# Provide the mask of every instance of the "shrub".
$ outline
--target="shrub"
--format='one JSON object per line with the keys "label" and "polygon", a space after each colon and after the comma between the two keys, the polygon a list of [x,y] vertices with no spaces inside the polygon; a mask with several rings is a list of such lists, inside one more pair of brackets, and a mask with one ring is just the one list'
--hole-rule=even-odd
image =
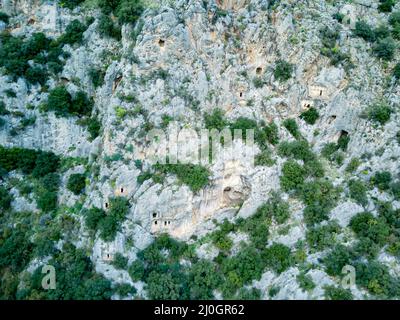
{"label": "shrub", "polygon": [[337,12],[333,14],[332,17],[340,23],[342,23],[345,16],[341,13]]}
{"label": "shrub", "polygon": [[343,245],[339,244],[334,247],[333,250],[328,253],[322,260],[322,261],[325,266],[326,271],[328,275],[335,276],[341,276],[343,267],[351,263],[353,255],[352,250],[347,247]]}
{"label": "shrub", "polygon": [[371,106],[367,109],[367,115],[368,119],[376,123],[383,125],[389,121],[392,113],[393,111],[391,107],[385,103],[378,103]]}
{"label": "shrub", "polygon": [[277,193],[273,193],[268,201],[263,205],[257,209],[257,214],[269,219],[274,218],[277,223],[280,224],[285,223],[288,219],[290,215],[288,203],[284,202]]}
{"label": "shrub", "polygon": [[55,111],[57,115],[66,115],[70,111],[72,103],[72,97],[64,86],[60,86],[55,88],[50,91],[46,105],[46,109]]}
{"label": "shrub", "polygon": [[[0,67],[4,67],[6,74],[11,75],[15,82],[20,77],[25,77],[27,81],[34,84],[39,83],[43,85],[46,82],[48,75],[46,64],[50,70],[50,65],[56,63],[61,64],[61,63],[58,57],[62,52],[62,50],[57,52],[55,56],[49,53],[53,51],[50,45],[50,40],[42,33],[34,33],[28,40],[21,37],[15,37],[8,33],[2,33],[0,36],[0,40],[2,44],[0,48]],[[34,64],[29,63],[30,60],[34,60]]]}
{"label": "shrub", "polygon": [[400,78],[400,63],[397,63],[393,70],[393,75],[397,82]]}
{"label": "shrub", "polygon": [[253,84],[255,88],[262,88],[264,86],[265,82],[261,77],[255,77],[253,80]]}
{"label": "shrub", "polygon": [[278,60],[276,63],[275,67],[274,74],[275,79],[281,82],[283,82],[288,80],[291,78],[293,71],[293,65],[283,60]]}
{"label": "shrub", "polygon": [[79,5],[83,2],[85,1],[83,0],[61,0],[59,3],[61,7],[65,7],[71,9],[73,9]]}
{"label": "shrub", "polygon": [[136,288],[126,283],[120,284],[122,283],[118,283],[114,288],[114,291],[121,297],[125,297],[129,295],[135,295],[137,292]]}
{"label": "shrub", "polygon": [[86,178],[84,174],[78,174],[80,173],[76,174],[71,174],[69,177],[67,185],[67,189],[74,193],[76,195],[78,195],[82,193],[85,188],[86,182],[85,184]]}
{"label": "shrub", "polygon": [[324,291],[325,299],[330,300],[353,300],[353,296],[350,290],[338,287],[332,286],[326,286],[324,287],[325,293]]}
{"label": "shrub", "polygon": [[350,173],[354,172],[359,166],[361,164],[359,159],[357,158],[352,158],[347,166],[345,170]]}
{"label": "shrub", "polygon": [[388,21],[391,26],[394,27],[399,24],[400,24],[400,11],[396,11],[398,12],[393,12],[390,16]]}
{"label": "shrub", "polygon": [[396,200],[400,200],[400,181],[396,182],[390,184],[390,189],[393,195]]}
{"label": "shrub", "polygon": [[116,269],[125,270],[127,269],[128,259],[121,254],[122,253],[118,253],[120,252],[116,253],[114,258],[112,262],[112,264]]}
{"label": "shrub", "polygon": [[373,51],[374,53],[377,57],[387,61],[392,60],[397,46],[395,42],[392,37],[388,37],[383,39],[379,39],[375,45],[373,47]]}
{"label": "shrub", "polygon": [[209,177],[210,173],[208,169],[199,165],[187,164],[166,164],[164,165],[155,165],[154,168],[159,172],[165,174],[170,173],[176,175],[179,181],[188,186],[193,192],[197,192],[201,189],[205,187],[209,182]]}
{"label": "shrub", "polygon": [[112,295],[111,282],[100,275],[95,273],[93,265],[83,249],[76,249],[71,243],[65,243],[61,251],[57,252],[49,261],[50,265],[54,266],[57,271],[57,285],[55,290],[51,290],[43,291],[41,282],[43,277],[42,270],[42,266],[39,266],[33,273],[25,287],[25,289],[21,294],[20,299],[36,299],[39,292],[41,299],[58,300],[99,300],[110,299]]}
{"label": "shrub", "polygon": [[304,290],[305,291],[309,291],[313,290],[316,286],[311,277],[312,276],[307,275],[303,272],[302,272],[298,275],[297,275],[296,279],[299,284],[300,288]]}
{"label": "shrub", "polygon": [[81,43],[83,39],[83,33],[86,31],[87,27],[79,21],[77,20],[73,20],[66,28],[65,33],[57,40],[59,44],[63,45],[64,44],[68,44],[72,45],[76,43]]}
{"label": "shrub", "polygon": [[136,260],[129,266],[128,271],[130,276],[133,281],[139,281],[143,280],[145,273],[145,268],[144,263],[140,260]]}
{"label": "shrub", "polygon": [[331,162],[334,158],[333,157],[333,155],[337,150],[338,152],[339,147],[336,143],[330,142],[332,143],[326,143],[323,147],[321,151],[321,155],[326,158],[330,160]]}
{"label": "shrub", "polygon": [[368,204],[367,189],[364,183],[360,180],[353,179],[348,182],[349,192],[350,198],[354,199],[356,202],[363,206],[365,206]]}
{"label": "shrub", "polygon": [[79,116],[82,115],[86,115],[86,116],[90,115],[94,104],[93,100],[88,98],[85,92],[81,91],[78,91],[75,96],[72,102],[68,111],[70,113],[71,113],[75,114]]}
{"label": "shrub", "polygon": [[17,225],[14,229],[3,229],[8,232],[4,232],[0,237],[1,244],[0,249],[0,270],[7,268],[14,272],[19,272],[23,270],[27,265],[31,259],[33,246],[28,237],[27,232],[21,225]]}
{"label": "shrub", "polygon": [[2,21],[7,24],[8,24],[9,20],[9,16],[5,13],[0,11],[0,21]]}
{"label": "shrub", "polygon": [[390,187],[390,183],[392,179],[391,173],[387,171],[383,171],[379,172],[376,172],[374,176],[372,177],[371,178],[371,183],[377,187],[380,190],[385,191],[383,190],[388,190]]}
{"label": "shrub", "polygon": [[379,25],[374,31],[376,40],[377,39],[386,38],[390,36],[390,32],[389,28],[385,25]]}
{"label": "shrub", "polygon": [[274,243],[269,247],[262,251],[262,258],[266,266],[274,271],[279,274],[283,272],[289,268],[292,264],[292,260],[291,251],[286,245]]}
{"label": "shrub", "polygon": [[285,121],[284,119],[283,125],[292,135],[296,139],[300,137],[300,134],[298,126],[295,120],[293,119],[286,119]]}
{"label": "shrub", "polygon": [[98,69],[93,67],[89,69],[89,76],[94,87],[97,88],[103,85],[104,81],[105,73],[105,71],[101,69]]}
{"label": "shrub", "polygon": [[355,27],[354,34],[357,36],[362,38],[367,41],[372,42],[375,40],[375,35],[373,30],[370,25],[369,25],[364,21],[357,21],[355,25]]}
{"label": "shrub", "polygon": [[85,92],[81,91],[77,92],[74,100],[68,91],[65,86],[60,86],[51,90],[46,104],[45,106],[45,110],[50,111],[55,111],[56,115],[61,116],[67,116],[70,114],[74,114],[80,116],[86,115],[90,115],[93,105],[93,100],[88,98]]}
{"label": "shrub", "polygon": [[389,273],[388,269],[386,266],[375,261],[373,261],[366,263],[357,263],[355,267],[357,276],[356,279],[356,283],[362,287],[366,289],[371,293],[375,295],[382,296],[386,296],[390,293],[391,289],[391,283],[393,280]]}
{"label": "shrub", "polygon": [[338,190],[334,187],[330,181],[323,179],[319,179],[313,181],[307,182],[301,185],[298,191],[301,198],[306,205],[311,205],[316,204],[321,205],[324,207],[330,208],[334,207],[338,198]]}
{"label": "shrub", "polygon": [[107,37],[114,38],[119,41],[121,38],[121,28],[115,25],[113,21],[110,17],[109,15],[106,15],[102,14],[99,20],[98,27],[98,32],[103,36]]}
{"label": "shrub", "polygon": [[263,150],[260,154],[256,155],[254,162],[256,166],[268,166],[268,167],[272,166],[275,162],[272,158],[269,150]]}
{"label": "shrub", "polygon": [[319,204],[313,204],[306,206],[306,207],[303,212],[304,220],[307,226],[313,226],[313,225],[321,222],[328,219],[329,217],[329,208],[323,206]]}
{"label": "shrub", "polygon": [[319,117],[319,113],[316,108],[312,107],[311,108],[301,114],[300,117],[302,119],[307,123],[311,125],[315,124],[317,120]]}
{"label": "shrub", "polygon": [[261,139],[265,139],[270,143],[273,145],[276,145],[279,141],[279,137],[278,126],[273,122],[270,123],[262,128],[262,132],[263,136],[262,135]]}
{"label": "shrub", "polygon": [[121,23],[136,23],[137,21],[140,17],[145,8],[144,4],[141,0],[139,1],[121,0],[118,6],[116,11],[116,15]]}
{"label": "shrub", "polygon": [[306,140],[302,140],[300,141],[296,141],[288,142],[286,141],[279,144],[278,149],[278,153],[280,156],[287,157],[292,157],[295,159],[299,160],[303,160],[305,163],[311,161],[315,160],[315,156],[311,150],[309,145],[307,141]]}
{"label": "shrub", "polygon": [[385,222],[387,221],[383,218],[375,218],[371,213],[367,212],[363,212],[358,214],[351,219],[349,226],[356,234],[360,238],[368,238],[375,243],[381,246],[385,244],[390,232],[389,226]]}
{"label": "shrub", "polygon": [[51,152],[47,152],[39,151],[37,154],[36,160],[35,162],[35,166],[32,172],[32,175],[37,178],[42,177],[50,173],[56,172],[58,169],[60,165],[60,159],[58,156]]}
{"label": "shrub", "polygon": [[97,208],[92,208],[84,211],[85,219],[85,223],[87,227],[91,230],[95,231],[98,229],[99,223],[106,215],[104,211],[104,210]]}
{"label": "shrub", "polygon": [[57,193],[53,191],[48,191],[46,190],[39,193],[36,203],[37,203],[37,207],[44,212],[49,212],[54,211],[57,207],[57,202],[58,200]]}
{"label": "shrub", "polygon": [[386,12],[384,13],[391,12],[393,7],[396,3],[396,1],[394,0],[379,0],[380,4],[379,2],[378,10],[381,12]]}
{"label": "shrub", "polygon": [[1,209],[5,211],[11,208],[11,203],[13,199],[12,195],[8,192],[8,190],[1,186],[0,187],[0,209]]}
{"label": "shrub", "polygon": [[303,184],[305,179],[306,173],[305,169],[295,161],[294,160],[290,160],[286,162],[285,162],[282,169],[282,175],[280,178],[280,182],[281,186],[284,191],[288,191],[292,190],[297,189]]}
{"label": "shrub", "polygon": [[338,224],[334,222],[330,222],[329,224],[321,226],[312,227],[307,229],[306,235],[306,239],[309,246],[312,250],[317,251],[321,251],[331,246],[335,243],[335,235],[340,232],[340,228]]}
{"label": "shrub", "polygon": [[88,131],[90,135],[90,140],[92,141],[97,138],[100,134],[101,128],[101,123],[95,118],[91,118],[86,122]]}

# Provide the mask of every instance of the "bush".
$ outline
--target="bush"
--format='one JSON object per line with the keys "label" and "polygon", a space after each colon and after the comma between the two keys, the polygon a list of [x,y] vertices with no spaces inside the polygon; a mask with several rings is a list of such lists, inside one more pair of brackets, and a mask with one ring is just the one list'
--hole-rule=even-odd
{"label": "bush", "polygon": [[380,4],[379,2],[378,10],[381,12],[383,12],[388,13],[386,12],[391,12],[393,7],[395,6],[396,2],[395,0],[379,0]]}
{"label": "bush", "polygon": [[45,109],[54,111],[59,115],[64,115],[68,114],[71,108],[72,102],[72,97],[64,86],[60,86],[55,88],[50,91],[46,105],[48,107]]}
{"label": "bush", "polygon": [[7,24],[8,24],[9,20],[9,16],[5,13],[0,11],[0,21],[2,21]]}
{"label": "bush", "polygon": [[316,108],[312,107],[311,108],[301,114],[300,117],[302,119],[307,123],[311,125],[315,124],[317,120],[319,117],[319,113]]}
{"label": "bush", "polygon": [[262,258],[266,266],[274,271],[279,274],[283,272],[289,268],[292,264],[292,259],[291,252],[290,248],[282,244],[275,243],[262,251]]}
{"label": "bush", "polygon": [[[28,40],[21,37],[15,37],[8,33],[0,33],[0,40],[2,44],[0,48],[0,67],[4,67],[6,74],[11,75],[15,82],[20,77],[25,77],[27,81],[34,84],[39,83],[43,85],[47,80],[48,74],[46,66],[50,69],[50,64],[61,63],[58,57],[62,52],[62,50],[57,52],[56,56],[51,55],[52,48],[50,44],[52,42],[42,33],[34,33]],[[33,59],[34,65],[28,62]]]}
{"label": "bush", "polygon": [[57,40],[60,45],[67,44],[72,45],[76,43],[81,43],[83,39],[83,33],[86,31],[87,27],[79,21],[77,20],[73,20],[66,28],[65,33]]}
{"label": "bush", "polygon": [[60,164],[60,159],[58,156],[51,152],[47,152],[39,151],[37,154],[36,160],[35,162],[35,166],[32,172],[32,175],[37,178],[42,177],[50,173],[56,172],[59,168]]}
{"label": "bush", "polygon": [[106,72],[101,69],[98,69],[93,67],[89,69],[89,76],[94,87],[97,88],[103,85],[104,81],[105,73]]}
{"label": "bush", "polygon": [[331,246],[335,243],[335,235],[340,232],[340,228],[338,224],[334,222],[330,222],[329,224],[321,226],[312,227],[307,229],[306,236],[306,240],[310,248],[314,251],[321,251]]}
{"label": "bush", "polygon": [[339,244],[334,247],[333,250],[328,253],[322,260],[323,264],[325,265],[325,269],[328,275],[333,276],[338,276],[342,275],[342,271],[343,267],[351,263],[353,255],[352,251],[348,248],[343,245]]}
{"label": "bush", "polygon": [[398,12],[393,12],[390,16],[388,22],[389,20],[389,24],[393,27],[394,27],[399,24],[400,24],[400,11],[396,11]]}
{"label": "bush", "polygon": [[128,271],[130,276],[133,281],[139,281],[143,280],[145,273],[145,268],[144,263],[140,260],[136,260],[129,266]]}
{"label": "bush", "polygon": [[400,63],[397,63],[393,70],[393,75],[397,82],[400,78]]}
{"label": "bush", "polygon": [[257,209],[257,215],[261,215],[265,219],[269,219],[273,218],[279,224],[285,223],[288,219],[290,215],[288,203],[284,202],[277,193],[273,193],[268,201],[263,205]]}
{"label": "bush", "polygon": [[373,47],[373,51],[376,56],[386,61],[392,60],[397,46],[395,42],[392,37],[388,37],[383,39],[379,39],[375,45]]}
{"label": "bush", "polygon": [[368,238],[379,246],[383,246],[386,242],[390,234],[390,229],[386,222],[385,218],[375,218],[371,213],[367,212],[363,212],[358,214],[351,219],[349,226],[356,234],[360,238]]}
{"label": "bush", "polygon": [[300,134],[298,126],[295,120],[293,119],[286,119],[285,121],[284,119],[283,125],[292,135],[296,139],[300,137]]}
{"label": "bush", "polygon": [[98,229],[99,223],[106,215],[104,211],[104,210],[97,208],[92,208],[84,211],[85,219],[85,223],[87,227],[91,230],[95,231]]}
{"label": "bush", "polygon": [[76,195],[78,195],[82,193],[85,188],[86,182],[86,178],[84,174],[71,174],[69,177],[67,185],[67,189],[74,193]]}
{"label": "bush", "polygon": [[330,160],[331,161],[333,161],[334,158],[333,155],[337,150],[338,152],[339,147],[336,143],[330,142],[332,143],[326,143],[323,147],[321,151],[321,155],[326,158]]}
{"label": "bush", "polygon": [[372,42],[375,40],[375,35],[373,29],[364,21],[357,21],[355,25],[354,34],[359,37],[360,37],[367,41]]}
{"label": "bush", "polygon": [[353,300],[353,296],[350,290],[341,288],[340,287],[330,286],[326,286],[324,287],[325,293],[324,291],[325,299],[330,300]]}
{"label": "bush", "polygon": [[274,74],[275,79],[281,82],[283,82],[288,80],[291,78],[293,71],[293,65],[283,60],[278,60],[276,63],[275,67]]}
{"label": "bush", "polygon": [[221,109],[214,109],[212,113],[210,114],[205,114],[204,116],[205,128],[209,130],[215,129],[219,131],[221,131],[225,128],[226,128],[228,124]]}
{"label": "bush", "polygon": [[279,144],[278,149],[278,155],[289,158],[290,157],[292,157],[297,160],[303,160],[305,163],[311,161],[315,160],[315,156],[312,151],[307,141],[306,140],[302,140],[300,141],[296,141],[288,142],[286,141]]}
{"label": "bush", "polygon": [[311,277],[312,276],[307,275],[303,272],[302,272],[298,275],[297,275],[296,279],[299,284],[300,288],[304,290],[305,291],[309,291],[313,290],[316,286]]}
{"label": "bush", "polygon": [[359,166],[361,164],[359,159],[357,158],[352,158],[347,166],[345,170],[347,171],[345,172],[353,173]]}
{"label": "bush", "polygon": [[269,142],[270,144],[274,145],[278,144],[279,140],[279,136],[278,127],[274,122],[272,122],[262,128],[261,133],[262,131],[262,135],[260,138],[265,140]]}
{"label": "bush", "polygon": [[120,23],[131,23],[135,24],[140,17],[145,8],[144,3],[140,0],[135,1],[127,0],[121,0],[117,8],[116,12],[116,16],[117,16]]}
{"label": "bush", "polygon": [[353,179],[348,182],[349,192],[350,198],[354,199],[356,202],[363,206],[365,206],[368,204],[367,189],[364,183],[360,180]]}
{"label": "bush", "polygon": [[0,270],[2,271],[6,268],[14,272],[19,272],[23,270],[27,265],[31,259],[32,256],[33,246],[28,237],[27,232],[21,225],[17,225],[14,229],[4,229],[4,231],[0,237]]}
{"label": "bush", "polygon": [[367,115],[368,119],[376,123],[383,125],[389,121],[391,117],[391,115],[393,111],[391,107],[385,103],[378,103],[371,106],[367,109]]}
{"label": "bush", "polygon": [[12,195],[8,192],[8,190],[1,186],[0,187],[0,209],[5,211],[11,208],[11,203],[13,199]]}
{"label": "bush", "polygon": [[280,182],[281,186],[284,191],[289,191],[297,189],[303,184],[306,176],[306,172],[304,168],[295,161],[294,160],[290,160],[286,162],[285,162],[282,169],[282,175],[280,178]]}
{"label": "bush", "polygon": [[254,162],[256,166],[268,166],[268,167],[272,166],[275,162],[271,156],[271,152],[268,150],[264,150],[259,154],[255,156]]}
{"label": "bush", "polygon": [[393,280],[389,273],[387,266],[375,261],[372,261],[367,263],[357,263],[355,267],[357,276],[356,279],[356,283],[362,287],[366,289],[372,294],[380,296],[388,296],[391,292],[391,287]]}
{"label": "bush", "polygon": [[387,171],[382,171],[380,172],[376,172],[374,176],[372,177],[371,178],[371,183],[377,187],[380,190],[384,191],[389,189],[390,187],[390,183],[392,179],[391,173]]}
{"label": "bush", "polygon": [[112,265],[117,269],[122,270],[126,270],[127,268],[128,262],[128,258],[124,257],[120,252],[116,253],[113,262],[112,260]]}
{"label": "bush", "polygon": [[197,192],[201,189],[205,187],[209,182],[209,177],[210,173],[208,169],[199,165],[187,164],[166,164],[162,165],[158,164],[153,167],[159,172],[165,174],[170,173],[176,175],[179,181],[188,186],[193,192]]}
{"label": "bush", "polygon": [[85,1],[83,0],[61,0],[59,3],[61,7],[65,7],[72,10],[73,9],[79,5],[83,2]]}
{"label": "bush", "polygon": [[91,118],[86,122],[88,131],[90,135],[90,140],[92,141],[97,138],[100,134],[101,128],[101,123],[95,118]]}
{"label": "bush", "polygon": [[106,15],[102,14],[99,20],[98,27],[98,32],[103,36],[107,37],[114,38],[119,41],[120,39],[121,41],[121,28],[115,25],[113,21],[110,17],[109,15]]}
{"label": "bush", "polygon": [[60,86],[51,90],[46,104],[45,106],[45,110],[50,111],[55,111],[56,115],[61,116],[67,116],[70,114],[74,114],[80,116],[86,115],[90,115],[93,105],[93,100],[88,98],[85,92],[81,91],[77,92],[75,98],[73,99],[70,94],[64,86]]}
{"label": "bush", "polygon": [[47,191],[47,190],[39,193],[37,200],[37,207],[44,212],[49,212],[53,211],[57,209],[57,202],[58,200],[57,193],[53,191]]}

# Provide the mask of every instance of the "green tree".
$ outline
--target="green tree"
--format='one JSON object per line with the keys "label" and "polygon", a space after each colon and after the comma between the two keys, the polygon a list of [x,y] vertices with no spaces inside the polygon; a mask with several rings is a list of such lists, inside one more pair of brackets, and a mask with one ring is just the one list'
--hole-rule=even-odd
{"label": "green tree", "polygon": [[76,195],[78,195],[82,193],[85,188],[86,182],[86,178],[85,174],[81,174],[77,173],[78,174],[71,174],[69,177],[67,184],[67,189],[74,193]]}

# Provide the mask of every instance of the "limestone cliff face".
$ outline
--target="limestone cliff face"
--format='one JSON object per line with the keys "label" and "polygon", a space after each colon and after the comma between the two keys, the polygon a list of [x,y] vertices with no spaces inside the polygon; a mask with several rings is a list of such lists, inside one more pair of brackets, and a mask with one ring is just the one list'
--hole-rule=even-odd
{"label": "limestone cliff face", "polygon": [[[237,216],[248,217],[269,197],[271,191],[280,191],[279,178],[283,161],[279,156],[272,166],[252,166],[246,161],[218,159],[210,168],[211,174],[210,184],[195,194],[170,175],[162,184],[147,180],[139,186],[137,179],[141,172],[135,165],[135,160],[141,160],[144,168],[148,168],[149,147],[141,133],[147,122],[159,127],[163,115],[168,115],[184,127],[198,130],[203,127],[203,115],[219,107],[229,120],[245,117],[268,123],[272,120],[280,127],[286,118],[298,119],[299,130],[317,154],[327,142],[337,142],[342,133],[351,136],[343,166],[329,170],[329,177],[339,186],[345,179],[345,168],[352,158],[384,148],[381,156],[373,156],[359,167],[359,171],[397,170],[400,145],[391,139],[400,129],[397,114],[382,128],[377,128],[359,115],[371,104],[383,97],[392,105],[400,104],[400,86],[384,83],[389,73],[380,66],[380,61],[367,52],[366,41],[351,36],[356,20],[362,18],[371,23],[385,19],[376,10],[376,1],[355,1],[351,4],[338,4],[348,23],[342,25],[338,46],[350,56],[355,67],[349,71],[340,66],[333,66],[328,58],[321,54],[320,28],[338,24],[332,17],[338,9],[325,1],[280,1],[279,10],[269,11],[267,0],[191,0],[165,1],[145,11],[136,27],[123,25],[121,42],[100,36],[97,30],[99,11],[89,6],[71,10],[59,6],[56,1],[22,0],[2,0],[0,10],[12,15],[11,34],[28,36],[40,31],[51,37],[58,37],[73,18],[81,21],[90,16],[97,18],[84,34],[84,45],[77,47],[64,46],[70,55],[59,78],[71,93],[83,89],[95,98],[94,112],[102,123],[103,133],[91,143],[85,128],[77,123],[75,118],[61,118],[49,113],[41,113],[38,108],[46,99],[48,94],[38,86],[30,86],[22,79],[11,83],[6,76],[0,75],[0,95],[10,109],[37,117],[36,123],[16,135],[10,135],[10,129],[18,123],[18,118],[8,114],[6,126],[0,129],[0,144],[47,150],[66,156],[88,158],[90,163],[99,167],[98,179],[90,183],[83,206],[106,208],[110,197],[120,195],[127,197],[131,206],[128,218],[114,242],[107,243],[96,237],[92,257],[99,271],[117,281],[130,281],[126,272],[113,270],[106,262],[119,251],[134,260],[137,251],[146,247],[155,235],[166,232],[179,239],[187,241],[194,235],[201,236],[214,229],[213,219],[221,220]],[[271,242],[280,242],[292,246],[305,237],[306,228],[302,220],[302,203],[290,201],[292,215],[288,223],[289,232],[284,236],[272,233]],[[297,271],[292,269],[285,277],[277,278],[267,272],[256,285],[261,288],[272,283],[290,288],[280,292],[280,298],[306,298],[306,294],[294,284]],[[359,206],[344,199],[332,213],[345,227],[351,216],[360,211]],[[274,77],[274,65],[281,58],[294,65],[293,77],[283,84]],[[105,69],[105,80],[102,86],[94,88],[88,72],[94,67]],[[300,114],[312,107],[319,109],[320,117],[313,127],[299,118]],[[119,117],[115,110],[119,107],[133,113],[139,105],[146,115]],[[331,281],[323,272],[315,271],[313,277],[320,280],[319,288]],[[286,129],[280,129],[279,136],[282,141],[294,139]],[[69,205],[74,198],[66,191],[59,201]],[[89,243],[83,230],[79,242],[83,247]],[[9,89],[16,91],[16,97],[9,97],[2,93]],[[136,247],[127,249],[126,240],[133,239]],[[255,85],[254,78],[261,78],[263,86]],[[50,88],[58,84],[51,79],[48,84]],[[313,297],[321,297],[322,291],[318,289]],[[108,161],[116,154],[120,155],[116,161]],[[136,39],[131,36],[134,30],[138,35]],[[385,197],[376,191],[375,197]],[[126,98],[133,96],[134,102]]]}

